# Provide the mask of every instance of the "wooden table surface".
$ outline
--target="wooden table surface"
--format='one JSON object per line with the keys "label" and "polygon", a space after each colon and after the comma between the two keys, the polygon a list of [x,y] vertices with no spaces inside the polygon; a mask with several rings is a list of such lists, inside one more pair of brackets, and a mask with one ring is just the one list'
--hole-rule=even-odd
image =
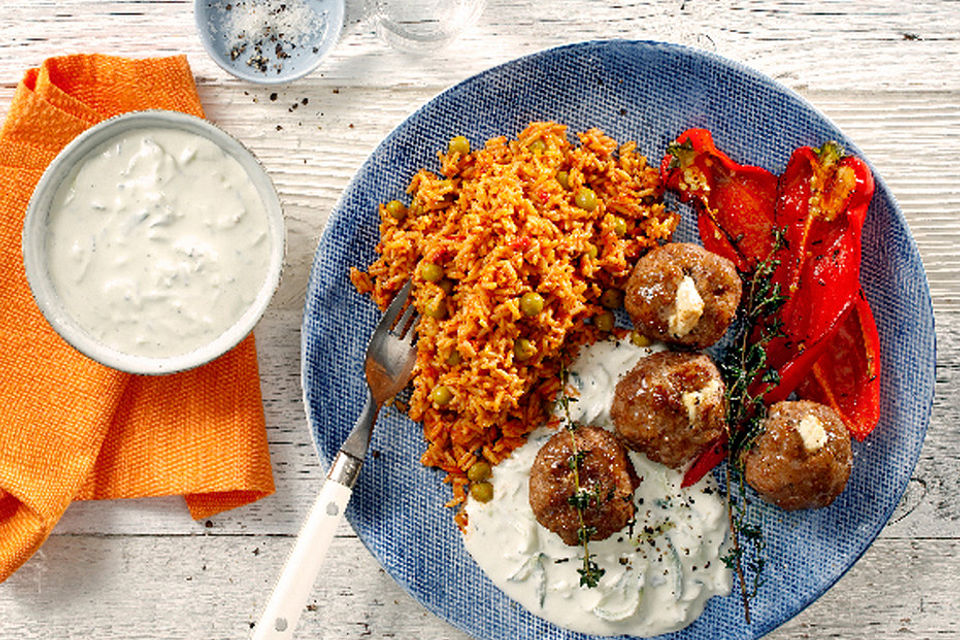
{"label": "wooden table surface", "polygon": [[[0,638],[244,638],[257,618],[322,477],[305,422],[299,379],[299,324],[311,260],[324,223],[341,190],[376,144],[413,110],[450,85],[498,63],[551,46],[596,38],[653,39],[698,46],[751,66],[799,92],[834,121],[865,151],[900,202],[924,259],[933,296],[939,346],[937,392],[923,454],[899,508],[866,555],[826,595],[768,637],[780,640],[806,638],[960,638],[960,451],[957,354],[960,319],[960,73],[960,4],[941,0],[914,3],[898,0],[801,2],[529,0],[491,0],[478,24],[459,38],[456,47],[421,57],[396,53],[378,39],[360,0],[350,4],[343,39],[315,74],[273,90],[230,78],[205,55],[194,29],[192,0],[24,0],[4,3],[0,18],[0,113],[6,111],[23,71],[49,56],[80,51],[139,56],[187,53],[208,117],[249,145],[267,167],[283,199],[288,228],[288,252],[282,284],[257,331],[265,406],[277,494],[204,522],[191,521],[180,498],[73,504],[41,550],[0,588]],[[344,523],[297,633],[300,638],[466,638],[463,634],[425,610],[391,580]]]}

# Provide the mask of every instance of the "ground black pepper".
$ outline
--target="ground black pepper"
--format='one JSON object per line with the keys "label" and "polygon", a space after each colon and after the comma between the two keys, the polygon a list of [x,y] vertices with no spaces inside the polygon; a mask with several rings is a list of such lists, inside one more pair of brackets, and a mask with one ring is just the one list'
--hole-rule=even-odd
{"label": "ground black pepper", "polygon": [[[264,74],[272,70],[278,74],[282,72],[284,61],[290,58],[297,47],[302,46],[317,33],[324,30],[326,23],[326,13],[318,13],[307,0],[242,0],[224,5],[230,60],[243,59],[246,65]],[[319,47],[313,46],[313,53],[319,53]]]}

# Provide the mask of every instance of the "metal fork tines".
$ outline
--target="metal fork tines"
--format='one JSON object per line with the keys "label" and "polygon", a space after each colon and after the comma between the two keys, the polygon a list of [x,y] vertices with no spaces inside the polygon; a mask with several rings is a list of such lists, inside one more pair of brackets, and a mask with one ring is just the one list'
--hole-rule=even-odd
{"label": "metal fork tines", "polygon": [[367,400],[361,414],[333,462],[327,477],[349,487],[354,486],[368,448],[374,424],[382,404],[397,394],[409,383],[416,357],[416,334],[415,327],[418,317],[410,296],[412,282],[408,281],[395,296],[372,335],[366,352],[365,367],[368,390]]}

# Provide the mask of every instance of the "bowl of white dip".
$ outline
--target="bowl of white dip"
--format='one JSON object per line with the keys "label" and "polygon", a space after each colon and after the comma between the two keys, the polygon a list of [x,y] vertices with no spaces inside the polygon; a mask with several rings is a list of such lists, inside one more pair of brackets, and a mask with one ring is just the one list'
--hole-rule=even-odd
{"label": "bowl of white dip", "polygon": [[25,273],[36,302],[50,325],[74,348],[102,364],[136,374],[163,374],[192,368],[218,358],[249,334],[265,310],[279,282],[284,253],[284,221],[276,189],[258,161],[241,143],[203,119],[171,111],[140,111],[117,116],[85,131],[62,150],[39,180],[27,209],[22,239]]}

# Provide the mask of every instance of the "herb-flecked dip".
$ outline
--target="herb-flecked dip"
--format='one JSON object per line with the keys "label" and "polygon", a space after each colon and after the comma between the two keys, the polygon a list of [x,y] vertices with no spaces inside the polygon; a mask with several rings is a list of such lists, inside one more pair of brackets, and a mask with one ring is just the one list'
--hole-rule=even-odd
{"label": "herb-flecked dip", "polygon": [[[559,536],[539,524],[528,503],[530,469],[540,447],[564,431],[546,427],[533,431],[526,444],[493,469],[494,498],[487,502],[469,499],[465,508],[468,518],[464,546],[496,585],[533,613],[568,629],[596,635],[625,634],[651,636],[683,628],[699,616],[707,600],[714,595],[730,594],[732,574],[720,558],[726,553],[727,513],[724,499],[711,475],[691,487],[680,489],[682,474],[632,451],[627,454],[641,482],[632,496],[636,519],[605,539],[590,542],[589,551],[599,577],[594,588],[581,587],[583,548],[566,544]],[[626,340],[609,339],[584,348],[570,369],[568,380],[577,397],[569,406],[570,420],[614,430],[609,411],[618,379],[643,358],[664,348],[660,343],[641,348]]]}
{"label": "herb-flecked dip", "polygon": [[51,205],[46,239],[49,274],[66,312],[90,335],[120,353],[149,357],[168,357],[183,354],[211,342],[238,321],[252,304],[265,281],[272,249],[266,207],[241,164],[209,139],[198,134],[161,127],[143,127],[130,130],[95,147],[59,187]]}

